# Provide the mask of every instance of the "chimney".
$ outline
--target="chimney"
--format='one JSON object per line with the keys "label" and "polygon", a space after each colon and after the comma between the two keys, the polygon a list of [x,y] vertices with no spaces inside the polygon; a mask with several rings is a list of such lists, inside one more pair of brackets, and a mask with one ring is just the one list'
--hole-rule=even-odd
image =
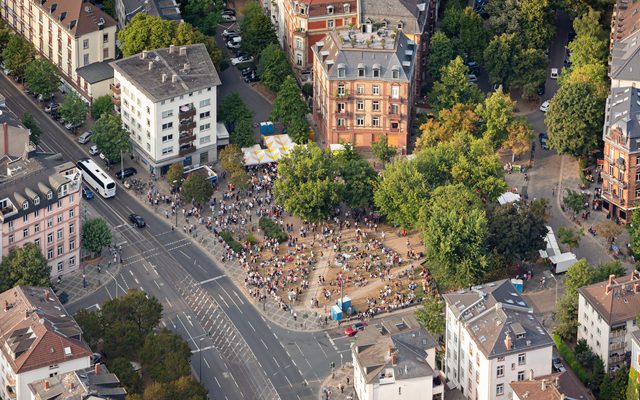
{"label": "chimney", "polygon": [[172,54],[175,50],[175,45],[170,45],[169,48],[169,54]]}
{"label": "chimney", "polygon": [[69,391],[73,391],[75,388],[75,383],[73,382],[69,382],[68,387]]}
{"label": "chimney", "polygon": [[101,365],[100,363],[96,363],[94,366],[94,371],[96,376],[100,375],[101,371]]}
{"label": "chimney", "polygon": [[185,46],[181,46],[183,47],[180,47],[179,51],[179,55],[182,56],[186,56],[187,54],[187,48]]}
{"label": "chimney", "polygon": [[45,301],[47,302],[51,301],[49,291],[47,290],[46,289],[44,293]]}
{"label": "chimney", "polygon": [[172,83],[176,83],[177,79],[177,75],[176,74],[172,74],[172,75],[171,79]]}
{"label": "chimney", "polygon": [[392,356],[394,352],[394,348],[391,346],[389,346],[388,351],[389,356]]}
{"label": "chimney", "polygon": [[547,387],[547,379],[542,379],[541,384],[541,389],[542,391],[546,391]]}
{"label": "chimney", "polygon": [[392,365],[395,366],[397,365],[397,354],[395,351],[391,356]]}
{"label": "chimney", "polygon": [[559,378],[557,375],[554,380],[554,385],[555,387],[559,387]]}
{"label": "chimney", "polygon": [[44,382],[44,390],[49,390],[50,386],[49,382],[50,381],[46,380]]}
{"label": "chimney", "polygon": [[184,63],[183,69],[185,72],[189,72],[190,70],[190,63]]}
{"label": "chimney", "polygon": [[147,51],[145,50],[143,50],[140,56],[141,59],[146,59],[147,55]]}
{"label": "chimney", "polygon": [[507,333],[504,340],[504,344],[506,349],[508,350],[512,348],[512,341],[509,334]]}
{"label": "chimney", "polygon": [[165,73],[163,73],[161,77],[162,84],[163,83],[165,83],[167,79],[167,74]]}
{"label": "chimney", "polygon": [[533,369],[530,369],[529,372],[529,381],[533,381],[534,379],[534,373]]}
{"label": "chimney", "polygon": [[9,151],[9,142],[8,123],[6,122],[3,123],[4,144],[4,154],[2,155],[8,155]]}
{"label": "chimney", "polygon": [[151,71],[153,67],[153,61],[149,61],[148,66],[148,70]]}

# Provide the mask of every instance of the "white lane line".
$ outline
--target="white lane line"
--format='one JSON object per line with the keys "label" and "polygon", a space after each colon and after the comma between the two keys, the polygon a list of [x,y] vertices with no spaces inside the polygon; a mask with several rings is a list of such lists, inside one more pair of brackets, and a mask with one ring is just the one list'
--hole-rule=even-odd
{"label": "white lane line", "polygon": [[107,286],[105,285],[104,287],[109,296],[112,301],[113,297],[109,290]]}
{"label": "white lane line", "polygon": [[161,320],[161,322],[164,328],[165,327],[166,329],[167,326],[164,320]]}
{"label": "white lane line", "polygon": [[211,368],[208,362],[204,356],[203,359],[203,360],[206,365],[208,369],[212,369]]}
{"label": "white lane line", "polygon": [[244,305],[244,301],[243,301],[238,293],[234,290],[232,290],[232,291],[238,299],[242,305]]}
{"label": "white lane line", "polygon": [[207,279],[200,282],[199,283],[200,285],[215,281],[224,277],[226,277],[227,276],[223,274],[223,275],[218,276],[213,278]]}
{"label": "white lane line", "polygon": [[191,257],[189,256],[181,250],[179,250],[180,253],[188,259],[191,259]]}
{"label": "white lane line", "polygon": [[153,281],[158,288],[159,290],[160,288],[160,286],[156,280],[153,280]]}
{"label": "white lane line", "polygon": [[226,301],[219,293],[218,295],[221,300],[225,305],[228,308],[230,308],[229,304]]}
{"label": "white lane line", "polygon": [[221,388],[221,386],[217,378],[217,377],[214,376],[215,381],[219,388]]}
{"label": "white lane line", "polygon": [[172,304],[166,296],[165,299],[166,303],[170,306],[168,307],[173,307]]}
{"label": "white lane line", "polygon": [[187,328],[186,326],[181,319],[179,315],[177,315],[177,317],[180,323],[183,327],[187,333],[190,339],[194,344],[197,348],[198,347],[197,342],[195,342],[190,332]]}
{"label": "white lane line", "polygon": [[254,332],[258,332],[256,330],[251,323],[252,322],[247,321],[250,326]]}
{"label": "white lane line", "polygon": [[137,282],[135,283],[139,285],[140,283],[138,279],[134,277],[134,281]]}
{"label": "white lane line", "polygon": [[276,357],[272,357],[274,361],[278,368],[280,368],[280,365],[275,358]]}
{"label": "white lane line", "polygon": [[287,380],[288,383],[291,388],[293,388],[293,386],[290,381],[288,377],[285,375],[284,375],[286,380]]}
{"label": "white lane line", "polygon": [[264,339],[260,339],[260,340],[265,348],[268,350],[268,348],[266,344],[263,340]]}

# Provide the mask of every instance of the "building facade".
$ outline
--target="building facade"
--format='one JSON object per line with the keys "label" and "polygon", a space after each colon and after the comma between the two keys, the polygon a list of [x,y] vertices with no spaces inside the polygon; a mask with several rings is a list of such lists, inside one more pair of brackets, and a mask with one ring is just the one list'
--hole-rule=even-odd
{"label": "building facade", "polygon": [[113,99],[114,104],[121,116],[124,128],[130,132],[133,156],[151,172],[157,174],[164,174],[172,163],[181,162],[186,166],[195,166],[217,161],[217,133],[219,129],[216,118],[217,102],[217,87],[221,82],[203,43],[188,46],[164,48],[139,54],[112,62],[114,70]]}
{"label": "building facade", "polygon": [[402,33],[388,30],[374,34],[363,34],[348,30],[343,30],[330,33],[313,47],[313,116],[326,145],[344,142],[352,143],[356,147],[368,147],[383,136],[387,137],[389,143],[406,153],[411,123],[411,106],[413,102],[413,83],[411,78],[414,76],[416,44]]}
{"label": "building facade", "polygon": [[88,100],[107,93],[102,91],[104,87],[92,88],[92,83],[78,73],[78,69],[96,63],[102,63],[102,69],[108,71],[108,66],[103,61],[115,58],[116,24],[112,18],[92,3],[81,0],[71,0],[60,2],[49,0],[0,0],[0,15],[7,24],[33,44],[36,52],[58,67],[59,72],[71,87]]}
{"label": "building facade", "polygon": [[640,287],[640,271],[635,271],[630,275],[618,278],[612,275],[607,281],[594,284],[579,289],[578,318],[578,339],[584,339],[595,354],[599,355],[603,360],[605,368],[625,364],[631,354],[632,346],[631,335],[638,330],[635,317],[640,309],[640,295],[637,291]]}
{"label": "building facade", "polygon": [[512,395],[511,382],[551,374],[551,365],[553,341],[535,317],[532,311],[509,280],[503,280],[466,290],[445,294],[446,310],[446,334],[445,373],[451,387],[457,387],[468,399],[483,400],[510,399]]}

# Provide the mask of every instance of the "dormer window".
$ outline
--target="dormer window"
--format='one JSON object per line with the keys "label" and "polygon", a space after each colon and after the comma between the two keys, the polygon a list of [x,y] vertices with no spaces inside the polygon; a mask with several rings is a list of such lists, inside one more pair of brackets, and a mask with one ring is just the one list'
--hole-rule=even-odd
{"label": "dormer window", "polygon": [[300,7],[299,11],[301,15],[304,15],[305,13],[305,9],[304,7]]}
{"label": "dormer window", "polygon": [[345,4],[343,5],[344,11],[344,13],[350,13],[350,4]]}
{"label": "dormer window", "polygon": [[330,5],[328,6],[327,7],[327,14],[332,15],[333,15],[334,11],[334,6]]}
{"label": "dormer window", "polygon": [[39,197],[35,197],[33,200],[34,205],[39,205],[40,201]]}
{"label": "dormer window", "polygon": [[22,208],[23,210],[27,210],[29,206],[29,205],[28,201],[24,201],[22,204]]}
{"label": "dormer window", "polygon": [[399,29],[399,30],[403,29],[404,25],[403,22],[399,22],[397,25],[397,29]]}
{"label": "dormer window", "polygon": [[363,66],[358,66],[358,77],[364,77],[365,75],[365,67]]}
{"label": "dormer window", "polygon": [[343,64],[339,64],[338,67],[338,77],[341,78],[345,78],[346,76],[346,66]]}
{"label": "dormer window", "polygon": [[376,64],[376,65],[373,66],[373,77],[375,78],[379,78],[380,76],[380,66]]}
{"label": "dormer window", "polygon": [[50,200],[53,198],[53,193],[51,190],[47,192],[47,199]]}
{"label": "dormer window", "polygon": [[399,67],[395,66],[392,69],[392,78],[395,79],[399,79],[400,75],[399,71]]}

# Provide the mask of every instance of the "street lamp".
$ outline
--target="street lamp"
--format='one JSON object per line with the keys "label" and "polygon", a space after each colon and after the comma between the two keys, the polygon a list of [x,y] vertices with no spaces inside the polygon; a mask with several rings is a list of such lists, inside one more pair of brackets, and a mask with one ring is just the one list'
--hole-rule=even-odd
{"label": "street lamp", "polygon": [[557,300],[558,286],[558,282],[556,278],[553,273],[550,273],[550,277],[554,279],[555,283],[555,297],[554,306],[557,305]]}

